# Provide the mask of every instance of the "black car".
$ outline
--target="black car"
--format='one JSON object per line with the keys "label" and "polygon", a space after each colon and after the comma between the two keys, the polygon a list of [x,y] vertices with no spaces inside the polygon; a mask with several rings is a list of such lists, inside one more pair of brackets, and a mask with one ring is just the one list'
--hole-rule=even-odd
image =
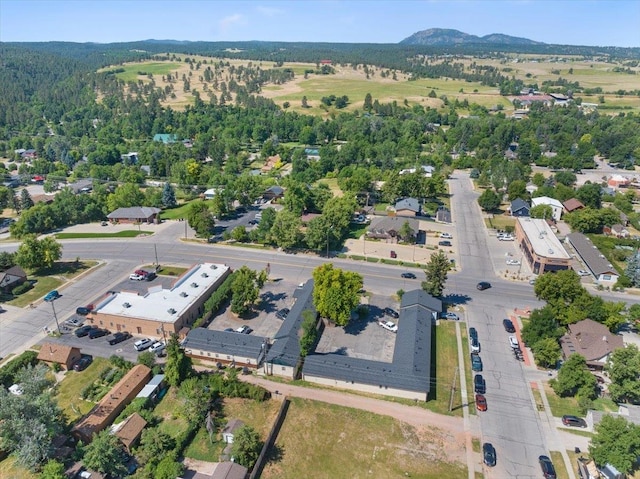
{"label": "black car", "polygon": [[405,272],[401,274],[402,279],[403,278],[410,279],[416,279],[416,275],[410,272]]}
{"label": "black car", "polygon": [[451,241],[445,240],[441,241],[439,241],[438,244],[440,246],[444,246],[448,247],[452,246],[452,245]]}
{"label": "black car", "polygon": [[564,415],[562,418],[562,423],[567,426],[579,427],[586,428],[587,424],[585,420],[576,416],[570,415]]}
{"label": "black car", "polygon": [[483,443],[483,462],[488,466],[493,468],[496,464],[496,453],[495,449],[491,443]]}
{"label": "black car", "polygon": [[105,336],[111,334],[109,330],[104,329],[100,328],[95,328],[88,332],[89,339],[94,339]]}
{"label": "black car", "polygon": [[384,308],[384,314],[392,317],[397,319],[399,316],[398,312],[389,307],[385,307],[387,308]]}
{"label": "black car", "polygon": [[286,319],[287,315],[289,314],[290,310],[289,308],[282,308],[276,313],[276,317],[279,319],[283,320]]}
{"label": "black car", "polygon": [[545,479],[555,479],[557,478],[555,470],[553,465],[549,457],[542,455],[539,458],[539,463]]}
{"label": "black car", "polygon": [[482,372],[483,368],[482,360],[478,354],[472,353],[471,356],[471,360],[472,370],[475,372]]}
{"label": "black car", "polygon": [[474,391],[475,393],[484,394],[486,393],[486,382],[481,374],[476,374],[474,377]]}
{"label": "black car", "polygon": [[90,356],[83,356],[73,365],[73,369],[78,372],[82,371],[88,367],[91,363],[92,361],[92,357]]}
{"label": "black car", "polygon": [[491,288],[491,284],[488,282],[482,281],[477,284],[477,289],[483,291],[481,290],[485,290]]}
{"label": "black car", "polygon": [[477,330],[473,327],[470,327],[469,330],[469,337],[470,341],[475,340],[473,339],[477,340],[478,338]]}
{"label": "black car", "polygon": [[128,332],[116,332],[113,336],[112,338],[108,339],[109,346],[110,345],[114,345],[124,341],[132,337],[132,335]]}
{"label": "black car", "polygon": [[89,313],[93,310],[87,307],[78,307],[76,310],[76,314],[79,315],[85,316],[89,314]]}
{"label": "black car", "polygon": [[79,327],[74,333],[78,338],[86,336],[90,333],[89,332],[96,328],[95,326],[91,325],[86,325]]}
{"label": "black car", "polygon": [[511,333],[516,333],[514,325],[512,321],[508,319],[504,319],[503,321],[503,325],[506,332]]}

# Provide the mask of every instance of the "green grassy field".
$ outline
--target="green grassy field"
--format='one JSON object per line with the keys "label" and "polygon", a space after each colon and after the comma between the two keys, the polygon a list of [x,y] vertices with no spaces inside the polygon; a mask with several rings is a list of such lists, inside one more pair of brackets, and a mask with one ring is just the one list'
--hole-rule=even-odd
{"label": "green grassy field", "polygon": [[[557,395],[556,394],[548,383],[545,383],[545,391],[550,408],[553,416],[558,417],[565,415],[570,415],[583,416],[582,412],[578,406],[577,400],[575,398],[569,397],[564,398]],[[593,409],[601,411],[617,411],[617,405],[612,401],[608,399],[597,399],[593,401]]]}
{"label": "green grassy field", "polygon": [[[146,74],[159,75],[165,75],[177,69],[181,66],[181,63],[173,62],[159,62],[149,62],[126,64],[117,68],[125,68],[124,72],[115,74],[118,78],[126,82],[139,80],[137,78],[146,79]],[[138,72],[145,72],[145,75],[139,75]]]}
{"label": "green grassy field", "polygon": [[458,479],[467,475],[466,465],[450,462],[443,447],[443,434],[436,430],[420,430],[391,418],[359,410],[294,398],[291,403],[287,416],[261,478],[267,479],[276,478],[281,479],[311,477],[318,479],[330,478],[405,477],[428,479]]}
{"label": "green grassy field", "polygon": [[154,408],[154,414],[163,419],[159,425],[161,431],[175,438],[182,432],[187,430],[187,425],[186,420],[179,416],[181,402],[177,396],[175,388],[170,388],[158,405]]}
{"label": "green grassy field", "polygon": [[32,278],[37,281],[34,286],[34,288],[19,296],[6,302],[16,307],[24,307],[44,296],[50,291],[63,284],[62,280],[58,278],[49,276],[44,276]]}
{"label": "green grassy field", "polygon": [[109,361],[104,358],[95,357],[91,365],[81,372],[69,371],[65,374],[65,378],[56,386],[56,399],[59,406],[64,412],[69,424],[71,424],[90,411],[94,403],[81,399],[81,391],[89,384],[96,380],[101,372],[109,366]]}
{"label": "green grassy field", "polygon": [[2,461],[0,461],[0,478],[5,479],[36,479],[40,476],[38,474],[31,472],[17,465],[15,458],[10,456]]}
{"label": "green grassy field", "polygon": [[557,475],[557,479],[571,479],[566,468],[562,455],[559,451],[550,451],[550,457],[553,463]]}
{"label": "green grassy field", "polygon": [[143,235],[150,235],[154,233],[151,231],[124,230],[116,233],[59,233],[54,236],[58,239],[98,238],[132,238]]}
{"label": "green grassy field", "polygon": [[[186,219],[187,215],[191,202],[186,202],[174,208],[166,209],[161,212],[161,218],[164,220]],[[209,206],[213,204],[212,200],[198,200],[203,201]]]}
{"label": "green grassy field", "polygon": [[[451,386],[457,369],[459,365],[458,360],[458,352],[455,325],[455,321],[441,321],[439,325],[433,329],[432,338],[435,336],[435,340],[433,346],[435,346],[435,353],[432,353],[432,364],[435,363],[435,374],[436,380],[435,397],[426,403],[427,409],[438,413],[458,416],[462,416],[462,399],[459,384],[456,384],[456,388],[453,400],[453,411],[449,413],[449,406],[451,395]],[[466,382],[470,385],[470,377]],[[465,344],[463,337],[463,349]]]}

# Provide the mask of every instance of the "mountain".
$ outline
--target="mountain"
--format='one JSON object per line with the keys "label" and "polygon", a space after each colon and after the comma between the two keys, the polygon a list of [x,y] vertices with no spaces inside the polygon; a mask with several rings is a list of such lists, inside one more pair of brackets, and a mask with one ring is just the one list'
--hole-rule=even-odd
{"label": "mountain", "polygon": [[447,29],[434,28],[417,32],[401,41],[400,44],[411,45],[434,45],[438,46],[442,45],[477,44],[514,45],[544,45],[544,43],[534,41],[529,39],[500,34],[491,34],[480,37],[452,29]]}

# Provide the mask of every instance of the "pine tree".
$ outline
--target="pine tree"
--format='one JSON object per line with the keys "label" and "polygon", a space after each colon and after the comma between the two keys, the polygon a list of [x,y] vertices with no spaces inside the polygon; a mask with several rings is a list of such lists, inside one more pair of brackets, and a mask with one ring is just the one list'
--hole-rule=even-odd
{"label": "pine tree", "polygon": [[20,207],[22,211],[27,210],[33,206],[34,206],[34,203],[28,190],[26,188],[21,191],[20,200]]}
{"label": "pine tree", "polygon": [[163,189],[162,196],[162,203],[165,208],[170,208],[175,207],[177,203],[174,190],[170,183],[166,182]]}
{"label": "pine tree", "polygon": [[449,259],[447,257],[443,251],[439,251],[436,253],[432,253],[428,264],[425,271],[426,281],[423,281],[421,286],[424,291],[437,298],[441,297],[447,280],[448,272],[451,266]]}
{"label": "pine tree", "polygon": [[625,273],[630,280],[633,286],[640,286],[640,249],[627,260],[627,267]]}

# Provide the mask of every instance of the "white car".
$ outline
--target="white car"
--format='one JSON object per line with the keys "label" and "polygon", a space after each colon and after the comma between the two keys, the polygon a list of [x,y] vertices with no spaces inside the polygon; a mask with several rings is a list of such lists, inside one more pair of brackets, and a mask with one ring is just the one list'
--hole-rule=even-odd
{"label": "white car", "polygon": [[129,276],[130,281],[131,280],[133,280],[140,281],[144,279],[144,277],[140,275],[134,273]]}
{"label": "white car", "polygon": [[521,264],[519,260],[512,259],[508,259],[507,261],[506,259],[506,264],[509,265],[519,265]]}
{"label": "white car", "polygon": [[509,340],[510,346],[514,349],[519,349],[520,347],[518,340],[516,336],[509,336]]}
{"label": "white car", "polygon": [[161,355],[164,350],[165,350],[166,346],[166,344],[162,341],[158,341],[153,343],[149,349],[149,351],[156,354],[157,355]]}
{"label": "white car", "polygon": [[383,328],[395,333],[398,329],[398,327],[394,322],[390,321],[379,321],[379,325],[383,327]]}
{"label": "white car", "polygon": [[449,233],[444,232],[446,233],[440,233],[440,238],[447,239],[451,239],[454,237]]}
{"label": "white car", "polygon": [[583,270],[579,270],[578,273],[579,276],[590,276],[590,273],[587,271]]}
{"label": "white car", "polygon": [[515,239],[513,235],[504,233],[499,233],[497,237],[499,241],[514,241]]}
{"label": "white car", "polygon": [[134,347],[136,351],[142,351],[148,348],[154,344],[154,341],[149,338],[145,338],[138,340],[134,343]]}

